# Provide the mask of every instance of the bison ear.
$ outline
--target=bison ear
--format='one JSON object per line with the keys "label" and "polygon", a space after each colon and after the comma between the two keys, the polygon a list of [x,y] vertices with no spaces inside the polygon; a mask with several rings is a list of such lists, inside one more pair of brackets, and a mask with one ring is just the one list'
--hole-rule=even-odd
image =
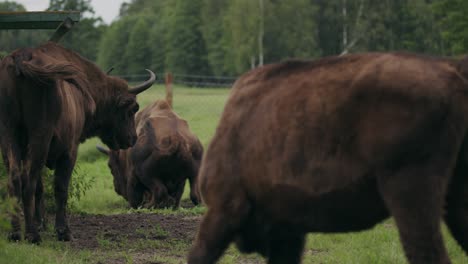
{"label": "bison ear", "polygon": [[99,145],[96,145],[96,149],[102,153],[106,155],[110,155],[109,154],[110,151],[104,147]]}

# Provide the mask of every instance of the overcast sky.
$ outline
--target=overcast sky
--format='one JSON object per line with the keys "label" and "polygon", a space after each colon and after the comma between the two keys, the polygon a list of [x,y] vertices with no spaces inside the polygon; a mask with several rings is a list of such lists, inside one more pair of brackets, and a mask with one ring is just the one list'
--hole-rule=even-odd
{"label": "overcast sky", "polygon": [[[97,16],[101,16],[106,24],[110,24],[118,15],[120,6],[122,2],[130,2],[130,0],[91,0],[91,3],[94,9]],[[27,11],[44,11],[49,5],[49,0],[12,0],[14,1],[23,5],[24,5]],[[4,0],[0,0],[1,3]]]}

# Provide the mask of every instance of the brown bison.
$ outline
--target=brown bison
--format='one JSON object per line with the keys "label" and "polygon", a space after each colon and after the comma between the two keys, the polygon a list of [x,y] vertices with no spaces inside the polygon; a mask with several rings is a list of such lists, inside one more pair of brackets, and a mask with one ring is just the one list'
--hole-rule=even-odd
{"label": "brown bison", "polygon": [[145,108],[136,115],[137,141],[133,147],[125,150],[108,150],[98,145],[98,149],[109,156],[108,165],[114,178],[114,185],[115,191],[126,199],[134,209],[140,206],[149,207],[179,207],[187,178],[190,183],[190,198],[196,206],[199,202],[199,198],[197,186],[197,176],[202,157],[203,149],[202,145],[198,139],[190,130],[187,122],[179,117],[171,108],[165,100],[158,100]]}
{"label": "brown bison", "polygon": [[291,61],[259,68],[245,74],[236,81],[214,137],[207,151],[200,170],[199,181],[201,195],[208,208],[201,223],[196,241],[188,257],[190,264],[214,263],[232,240],[242,252],[259,252],[268,259],[268,263],[300,263],[305,234],[309,232],[347,232],[368,229],[390,216],[394,217],[407,258],[410,263],[450,263],[441,235],[440,220],[445,220],[452,234],[464,251],[468,251],[468,74],[468,59],[458,61],[401,53],[370,53],[326,58],[315,61]]}
{"label": "brown bison", "polygon": [[[78,145],[89,137],[97,136],[112,149],[128,148],[136,142],[134,115],[139,110],[135,95],[149,88],[156,78],[152,72],[149,80],[133,88],[129,88],[125,80],[108,76],[93,63],[55,43],[50,42],[36,48],[26,48],[17,50],[2,60],[0,66],[0,118],[1,150],[9,176],[8,194],[22,203],[26,230],[25,237],[32,242],[40,242],[37,224],[39,220],[42,188],[41,169],[45,166],[55,170],[55,196],[57,209],[55,227],[59,240],[70,240],[72,236],[67,222],[66,211],[69,181],[76,160]],[[19,208],[12,217],[12,231],[9,238],[13,240],[21,240],[21,231],[19,217]]]}

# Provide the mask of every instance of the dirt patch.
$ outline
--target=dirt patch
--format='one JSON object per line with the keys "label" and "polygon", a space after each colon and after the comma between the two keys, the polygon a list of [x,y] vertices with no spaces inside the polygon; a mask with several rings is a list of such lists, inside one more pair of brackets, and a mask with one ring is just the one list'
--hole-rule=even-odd
{"label": "dirt patch", "polygon": [[194,239],[201,216],[166,215],[146,213],[135,213],[131,214],[107,215],[72,215],[69,219],[70,227],[73,233],[74,240],[69,243],[71,247],[77,249],[86,249],[91,250],[108,246],[113,248],[135,243],[140,240],[176,240],[191,241]]}
{"label": "dirt patch", "polygon": [[[52,247],[62,247],[74,253],[87,252],[81,256],[83,263],[98,264],[125,264],[129,263],[142,264],[175,264],[186,263],[187,255],[195,238],[202,217],[197,210],[177,210],[168,212],[156,211],[152,213],[146,211],[112,215],[94,215],[90,214],[69,216],[69,223],[74,239],[69,242],[55,242],[55,233],[51,227],[42,234],[44,241],[53,240]],[[224,254],[231,255],[227,258],[235,259],[235,263],[250,264],[264,263],[262,258],[249,255],[239,255],[231,248]],[[186,209],[191,207],[191,203],[182,201],[182,207]],[[54,215],[48,216],[49,223],[53,223]]]}

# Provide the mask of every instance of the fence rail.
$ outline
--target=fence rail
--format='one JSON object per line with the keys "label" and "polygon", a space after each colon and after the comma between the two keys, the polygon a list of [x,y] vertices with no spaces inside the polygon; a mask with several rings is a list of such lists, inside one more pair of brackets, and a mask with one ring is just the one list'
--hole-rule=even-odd
{"label": "fence rail", "polygon": [[[192,87],[198,87],[202,88],[205,87],[218,87],[222,88],[231,87],[237,78],[238,77],[216,76],[190,75],[191,74],[172,74],[172,83],[178,85],[182,85]],[[146,80],[149,76],[146,74],[134,74],[132,75],[120,75],[119,77],[123,78],[129,82],[138,82]],[[155,73],[158,77],[156,82],[160,84],[164,84],[164,79],[165,73]]]}

